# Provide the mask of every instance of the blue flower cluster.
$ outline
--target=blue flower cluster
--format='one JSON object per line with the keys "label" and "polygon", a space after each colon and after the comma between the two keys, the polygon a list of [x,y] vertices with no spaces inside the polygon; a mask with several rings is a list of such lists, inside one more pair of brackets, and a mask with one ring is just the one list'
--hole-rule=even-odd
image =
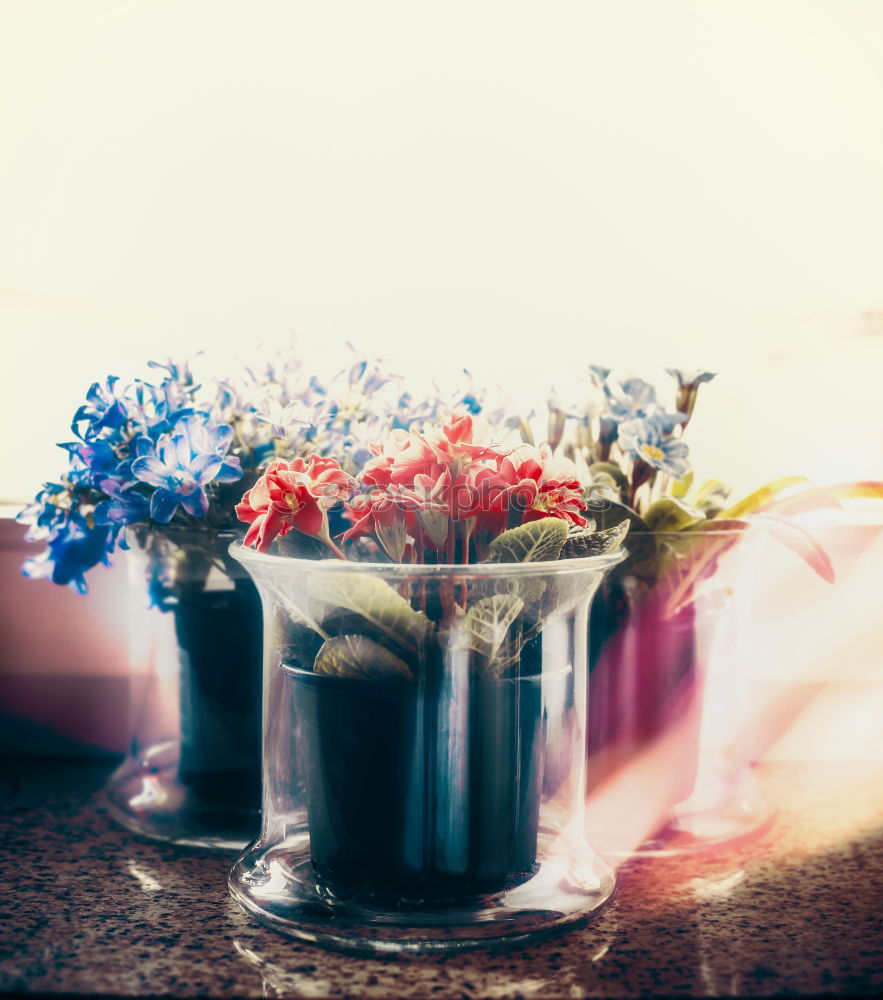
{"label": "blue flower cluster", "polygon": [[554,394],[549,401],[550,427],[554,426],[559,437],[564,433],[560,429],[564,418],[577,418],[577,444],[588,464],[624,460],[626,464],[624,470],[633,484],[649,481],[658,471],[680,481],[690,472],[689,449],[681,435],[689,420],[699,385],[714,378],[714,373],[702,371],[689,372],[673,369],[667,370],[677,381],[675,409],[671,411],[660,401],[654,384],[632,375],[619,375],[608,368],[590,366],[589,379],[592,389],[590,400],[581,410],[565,409]]}
{"label": "blue flower cluster", "polygon": [[592,381],[601,392],[604,402],[602,420],[604,426],[603,445],[607,453],[600,457],[607,461],[614,443],[618,446],[620,453],[634,461],[680,481],[690,472],[689,447],[676,433],[687,425],[691,411],[681,408],[682,394],[685,385],[694,392],[700,382],[709,381],[715,376],[710,372],[685,373],[675,369],[667,370],[678,382],[677,410],[671,412],[659,401],[655,387],[649,382],[635,376],[617,377],[608,369],[592,368]]}
{"label": "blue flower cluster", "polygon": [[229,453],[234,429],[219,418],[217,398],[198,398],[199,390],[187,365],[151,365],[167,373],[156,385],[140,380],[124,387],[115,376],[92,385],[71,424],[77,440],[60,445],[68,454],[68,469],[57,482],[47,483],[17,519],[30,527],[26,538],[46,542],[45,551],[24,563],[23,572],[29,577],[44,578],[86,592],[85,572],[98,563],[107,564],[127,525],[152,521],[160,525],[168,524],[180,510],[195,518],[203,518],[210,508],[209,490],[216,484],[240,480],[243,473],[239,458]]}
{"label": "blue flower cluster", "polygon": [[55,482],[47,483],[17,519],[29,527],[27,539],[45,542],[45,550],[24,562],[23,574],[86,590],[85,572],[100,562],[106,564],[117,545],[125,547],[125,527],[145,524],[150,531],[172,524],[215,530],[237,526],[233,506],[270,460],[311,454],[332,455],[354,474],[371,455],[370,446],[394,427],[410,428],[460,404],[478,413],[484,398],[470,383],[450,399],[433,392],[418,400],[402,389],[399,379],[386,373],[380,363],[356,356],[349,366],[325,381],[306,368],[293,352],[276,354],[260,368],[244,368],[236,377],[197,383],[188,364],[149,364],[163,376],[155,382],[137,380],[125,386],[114,376],[92,385],[71,424],[76,440],[60,445],[68,454],[68,470]]}

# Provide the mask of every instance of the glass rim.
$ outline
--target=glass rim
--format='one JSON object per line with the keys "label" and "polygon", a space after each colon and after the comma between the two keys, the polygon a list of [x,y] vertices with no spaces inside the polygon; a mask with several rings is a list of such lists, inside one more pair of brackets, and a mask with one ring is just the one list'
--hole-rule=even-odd
{"label": "glass rim", "polygon": [[672,538],[687,539],[694,537],[709,537],[713,536],[730,537],[747,537],[754,533],[763,530],[760,525],[748,526],[742,528],[717,528],[696,527],[692,529],[654,531],[652,530],[630,529],[624,540],[627,544],[629,538],[637,538],[644,539],[651,537],[668,539]]}
{"label": "glass rim", "polygon": [[203,537],[212,536],[221,537],[227,535],[232,536],[234,541],[244,537],[246,525],[221,527],[215,526],[182,524],[178,523],[160,524],[153,522],[137,522],[123,526],[127,535],[131,533],[136,535],[140,532],[150,535],[191,535]]}
{"label": "glass rim", "polygon": [[245,566],[254,565],[281,567],[334,573],[363,572],[403,579],[417,576],[440,577],[446,576],[496,578],[511,576],[554,575],[563,576],[605,570],[623,561],[629,555],[625,548],[594,556],[522,563],[424,564],[361,562],[331,558],[325,559],[308,559],[265,553],[245,547],[240,538],[229,545],[228,554]]}

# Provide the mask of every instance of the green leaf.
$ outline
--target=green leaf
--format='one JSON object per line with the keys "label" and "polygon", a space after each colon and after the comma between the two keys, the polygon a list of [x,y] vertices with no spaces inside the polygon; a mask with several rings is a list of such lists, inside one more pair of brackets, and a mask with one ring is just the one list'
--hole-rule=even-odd
{"label": "green leaf", "polygon": [[631,508],[623,504],[607,500],[602,500],[597,502],[589,501],[589,514],[595,519],[598,526],[601,530],[612,527],[626,520],[630,523],[630,531],[634,533],[648,532],[649,530],[642,518]]}
{"label": "green leaf", "polygon": [[317,654],[314,666],[314,673],[344,677],[376,679],[390,679],[394,678],[413,679],[413,674],[405,662],[385,647],[362,635],[344,635],[329,639],[322,646]]}
{"label": "green leaf", "polygon": [[561,519],[550,516],[530,522],[504,532],[492,541],[489,547],[488,562],[519,563],[557,560],[567,539],[568,533],[567,524]]}
{"label": "green leaf", "polygon": [[460,641],[466,646],[487,658],[490,668],[506,639],[508,631],[524,607],[524,602],[520,597],[510,594],[499,594],[476,601],[469,609],[459,626]]}
{"label": "green leaf", "polygon": [[588,470],[594,484],[599,483],[612,485],[621,498],[625,500],[629,495],[630,487],[628,479],[618,464],[610,462],[594,462]]}
{"label": "green leaf", "polygon": [[569,558],[578,558],[594,556],[619,550],[631,526],[629,520],[624,520],[610,527],[599,531],[582,530],[570,533],[563,549],[563,556]]}
{"label": "green leaf", "polygon": [[672,497],[661,497],[653,503],[644,515],[644,520],[648,528],[654,532],[665,532],[680,531],[696,523],[704,522],[705,518],[699,511]]}
{"label": "green leaf", "polygon": [[671,495],[677,499],[683,499],[688,493],[693,483],[694,477],[694,473],[690,470],[684,478],[675,482],[672,487]]}
{"label": "green leaf", "polygon": [[287,613],[281,608],[273,629],[272,646],[278,651],[282,661],[293,662],[306,670],[312,666],[317,653],[323,642],[323,637],[316,632],[314,628],[300,622],[291,620]]}
{"label": "green leaf", "polygon": [[637,577],[645,589],[652,587],[657,575],[657,545],[654,533],[650,531],[643,519],[631,508],[622,504],[607,502],[603,507],[590,505],[591,513],[602,530],[607,530],[625,522],[629,525],[628,544],[628,558],[612,571],[613,575],[621,577],[627,575]]}
{"label": "green leaf", "polygon": [[807,478],[800,476],[789,476],[773,481],[753,492],[731,507],[723,511],[717,516],[725,518],[738,518],[755,511],[767,504],[777,495],[787,489],[808,482]]}
{"label": "green leaf", "polygon": [[723,481],[712,479],[703,483],[696,492],[693,499],[693,506],[704,511],[713,506],[719,509],[723,507],[731,492],[731,487]]}
{"label": "green leaf", "polygon": [[542,600],[547,588],[547,581],[540,575],[529,575],[521,578],[500,579],[494,582],[494,588],[498,594],[509,594],[521,598],[526,606],[535,604]]}
{"label": "green leaf", "polygon": [[426,638],[434,626],[425,614],[416,610],[388,584],[378,577],[365,575],[344,575],[333,573],[315,573],[309,579],[309,591],[311,599],[325,605],[328,610],[345,609],[353,612],[407,649],[416,649]]}

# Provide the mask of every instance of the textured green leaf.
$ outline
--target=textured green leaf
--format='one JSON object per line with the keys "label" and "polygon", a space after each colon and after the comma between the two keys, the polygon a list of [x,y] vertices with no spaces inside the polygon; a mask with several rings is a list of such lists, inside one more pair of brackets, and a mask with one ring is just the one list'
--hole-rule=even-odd
{"label": "textured green leaf", "polygon": [[469,608],[459,627],[459,634],[463,644],[487,658],[490,667],[493,663],[505,641],[510,627],[516,620],[524,607],[524,602],[520,597],[510,594],[498,594],[477,601]]}
{"label": "textured green leaf", "polygon": [[557,560],[567,539],[568,531],[567,524],[561,519],[553,517],[547,517],[521,525],[505,532],[492,541],[489,547],[489,562],[519,563]]}
{"label": "textured green leaf", "polygon": [[417,611],[387,583],[378,577],[363,575],[345,575],[334,573],[315,573],[309,579],[309,590],[311,599],[326,606],[326,611],[342,608],[353,612],[407,649],[416,649],[433,627],[432,622],[421,612]]}
{"label": "textured green leaf", "polygon": [[656,532],[663,532],[680,531],[692,525],[705,520],[701,512],[674,498],[664,496],[655,501],[644,514],[644,521],[650,530]]}
{"label": "textured green leaf", "polygon": [[542,575],[528,576],[495,581],[494,588],[498,594],[509,594],[521,598],[526,606],[535,604],[541,600],[547,589],[547,581]]}
{"label": "textured green leaf", "polygon": [[575,558],[595,556],[618,550],[629,531],[630,523],[627,519],[611,527],[598,531],[581,530],[571,531],[563,548],[563,556],[567,558]]}
{"label": "textured green leaf", "polygon": [[763,507],[771,501],[780,493],[789,488],[808,482],[807,478],[800,476],[789,476],[773,481],[756,490],[731,507],[721,512],[718,516],[725,518],[738,518],[751,513]]}
{"label": "textured green leaf", "polygon": [[321,674],[355,678],[388,679],[397,678],[412,679],[413,675],[407,664],[387,648],[362,635],[344,635],[329,639],[322,645],[315,659],[314,672]]}

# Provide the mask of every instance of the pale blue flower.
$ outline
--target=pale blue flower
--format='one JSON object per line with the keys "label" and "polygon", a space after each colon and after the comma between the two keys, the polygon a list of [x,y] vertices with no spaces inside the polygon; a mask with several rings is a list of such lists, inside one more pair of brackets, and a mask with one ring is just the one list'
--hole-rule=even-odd
{"label": "pale blue flower", "polygon": [[660,410],[644,418],[647,423],[651,424],[658,430],[661,435],[666,436],[671,435],[677,427],[682,426],[687,420],[685,413],[670,413]]}
{"label": "pale blue flower", "polygon": [[646,464],[679,480],[684,478],[690,470],[688,458],[689,449],[685,442],[679,439],[664,436],[653,422],[641,419],[634,419],[620,423],[618,442],[623,451],[635,460],[643,460]]}
{"label": "pale blue flower", "polygon": [[604,385],[608,400],[608,408],[611,415],[619,421],[648,416],[659,409],[656,390],[652,384],[636,377],[630,377],[620,381],[608,378]]}
{"label": "pale blue flower", "polygon": [[671,368],[667,368],[666,372],[677,380],[679,389],[687,389],[694,388],[703,383],[709,382],[716,377],[717,373],[703,370],[686,370]]}

